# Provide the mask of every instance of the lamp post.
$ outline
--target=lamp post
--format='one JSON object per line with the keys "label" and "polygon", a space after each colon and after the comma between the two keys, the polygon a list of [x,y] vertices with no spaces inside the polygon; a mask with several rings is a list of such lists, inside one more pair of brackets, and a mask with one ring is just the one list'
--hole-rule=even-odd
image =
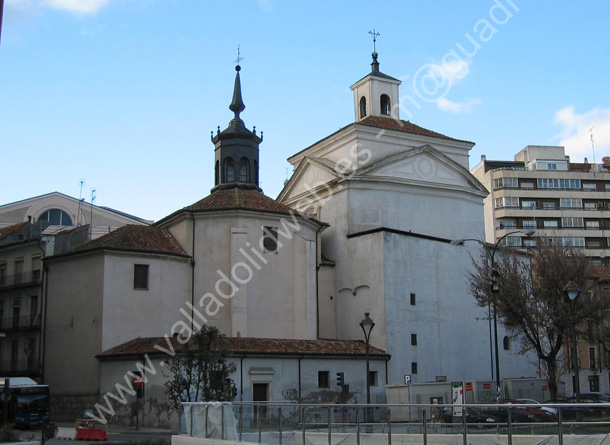
{"label": "lamp post", "polygon": [[[369,317],[369,313],[365,313],[365,317],[359,324],[363,331],[365,337],[366,347],[366,383],[367,405],[370,405],[370,390],[369,367],[370,341],[371,332],[375,324],[371,318]],[[371,408],[367,407],[367,422],[370,421],[370,409]]]}
{"label": "lamp post", "polygon": [[572,338],[573,348],[572,352],[574,371],[574,389],[576,401],[580,403],[580,390],[579,375],[578,358],[577,335],[576,328],[577,322],[575,310],[575,303],[581,291],[580,287],[572,280],[570,280],[564,289],[569,298],[570,302],[572,328]]}
{"label": "lamp post", "polygon": [[450,243],[454,245],[463,245],[467,241],[474,241],[480,243],[487,249],[490,256],[491,272],[490,276],[491,286],[491,290],[493,297],[493,313],[495,365],[496,391],[496,398],[498,401],[501,397],[500,374],[499,360],[498,339],[497,312],[497,294],[500,289],[497,279],[500,275],[495,266],[495,254],[502,240],[512,234],[521,233],[528,237],[532,236],[536,231],[530,231],[524,232],[521,230],[516,230],[507,233],[500,237],[493,246],[491,249],[488,244],[478,239],[471,238],[467,239],[452,240]]}

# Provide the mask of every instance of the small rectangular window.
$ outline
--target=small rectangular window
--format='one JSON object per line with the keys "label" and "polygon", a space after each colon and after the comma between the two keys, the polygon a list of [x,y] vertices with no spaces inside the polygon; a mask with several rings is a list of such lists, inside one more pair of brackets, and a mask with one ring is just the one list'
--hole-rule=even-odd
{"label": "small rectangular window", "polygon": [[552,209],[556,209],[556,203],[554,202],[543,202],[543,209],[547,209],[548,210]]}
{"label": "small rectangular window", "polygon": [[377,386],[378,384],[378,372],[376,371],[369,371],[368,378],[369,376],[369,386]]}
{"label": "small rectangular window", "polygon": [[149,265],[135,264],[134,267],[134,289],[147,290],[148,288],[148,281]]}
{"label": "small rectangular window", "polygon": [[278,253],[278,236],[277,231],[278,231],[277,227],[272,227],[265,226],[263,229],[263,245],[265,253]]}
{"label": "small rectangular window", "polygon": [[329,371],[318,371],[318,387],[321,388],[329,388],[330,386]]}
{"label": "small rectangular window", "polygon": [[417,334],[411,334],[411,345],[415,346],[416,344],[417,346]]}
{"label": "small rectangular window", "polygon": [[582,187],[583,191],[596,191],[597,189],[596,184],[594,183],[582,183]]}
{"label": "small rectangular window", "polygon": [[589,367],[590,369],[594,369],[597,367],[596,358],[596,348],[594,347],[589,347]]}
{"label": "small rectangular window", "polygon": [[418,372],[418,366],[417,362],[412,362],[411,365],[411,373],[413,374],[417,374]]}
{"label": "small rectangular window", "polygon": [[415,293],[411,293],[410,296],[410,303],[412,306],[416,305],[416,295]]}

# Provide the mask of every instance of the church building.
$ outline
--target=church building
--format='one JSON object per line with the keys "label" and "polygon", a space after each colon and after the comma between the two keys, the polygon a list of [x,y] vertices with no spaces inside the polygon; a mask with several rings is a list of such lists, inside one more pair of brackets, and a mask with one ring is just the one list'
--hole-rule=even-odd
{"label": "church building", "polygon": [[[489,324],[487,311],[477,307],[469,289],[468,274],[478,250],[450,243],[455,239],[484,239],[483,200],[488,191],[468,172],[468,153],[474,144],[437,133],[399,119],[399,80],[381,72],[375,51],[371,72],[353,85],[355,121],[289,158],[296,170],[276,200],[264,195],[259,186],[259,147],[264,137],[247,128],[240,116],[244,109],[238,64],[230,110],[235,114],[226,129],[213,134],[215,183],[209,195],[149,226],[127,225],[68,252],[46,259],[48,306],[45,319],[44,381],[52,386],[60,417],[100,403],[116,412],[113,422],[132,423],[129,395],[126,405],[107,395],[126,383],[126,372],[147,369],[143,424],[154,426],[175,422],[166,415],[162,367],[169,351],[204,323],[218,327],[227,337],[236,372],[232,377],[240,400],[286,400],[288,395],[311,402],[320,391],[340,392],[334,376],[342,372],[353,402],[366,403],[366,387],[370,385],[372,403],[385,403],[385,385],[402,383],[408,375],[413,382],[472,380],[489,380]],[[500,356],[505,377],[532,376],[534,371],[517,351],[505,350]],[[375,323],[371,333],[370,370],[366,375],[366,348],[361,322],[368,319]]]}

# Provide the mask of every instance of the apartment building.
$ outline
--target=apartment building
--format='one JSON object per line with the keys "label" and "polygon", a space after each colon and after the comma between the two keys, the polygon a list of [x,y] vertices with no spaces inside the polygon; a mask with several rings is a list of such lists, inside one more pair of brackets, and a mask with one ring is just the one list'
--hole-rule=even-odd
{"label": "apartment building", "polygon": [[[505,236],[504,244],[515,247],[535,247],[538,238],[550,238],[565,245],[581,248],[590,259],[592,265],[605,265],[609,263],[610,245],[610,159],[604,158],[607,163],[589,163],[585,157],[583,164],[572,162],[562,146],[537,146],[529,145],[515,155],[514,161],[488,160],[483,155],[480,163],[470,171],[488,189],[489,194],[485,201],[485,234],[487,242],[493,243]],[[528,237],[523,233],[536,230],[535,235]]]}

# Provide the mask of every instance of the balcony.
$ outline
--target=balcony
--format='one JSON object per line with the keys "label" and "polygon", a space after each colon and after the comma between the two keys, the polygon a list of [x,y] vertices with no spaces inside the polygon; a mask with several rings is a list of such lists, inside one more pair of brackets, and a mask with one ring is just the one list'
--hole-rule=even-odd
{"label": "balcony", "polygon": [[25,272],[20,274],[10,275],[8,276],[4,275],[0,275],[0,289],[12,287],[26,286],[37,285],[41,283],[41,270],[33,270],[35,271]]}
{"label": "balcony", "polygon": [[41,317],[40,313],[35,315],[30,315],[15,317],[7,317],[0,319],[0,332],[12,332],[17,331],[36,330],[40,328],[41,322]]}

